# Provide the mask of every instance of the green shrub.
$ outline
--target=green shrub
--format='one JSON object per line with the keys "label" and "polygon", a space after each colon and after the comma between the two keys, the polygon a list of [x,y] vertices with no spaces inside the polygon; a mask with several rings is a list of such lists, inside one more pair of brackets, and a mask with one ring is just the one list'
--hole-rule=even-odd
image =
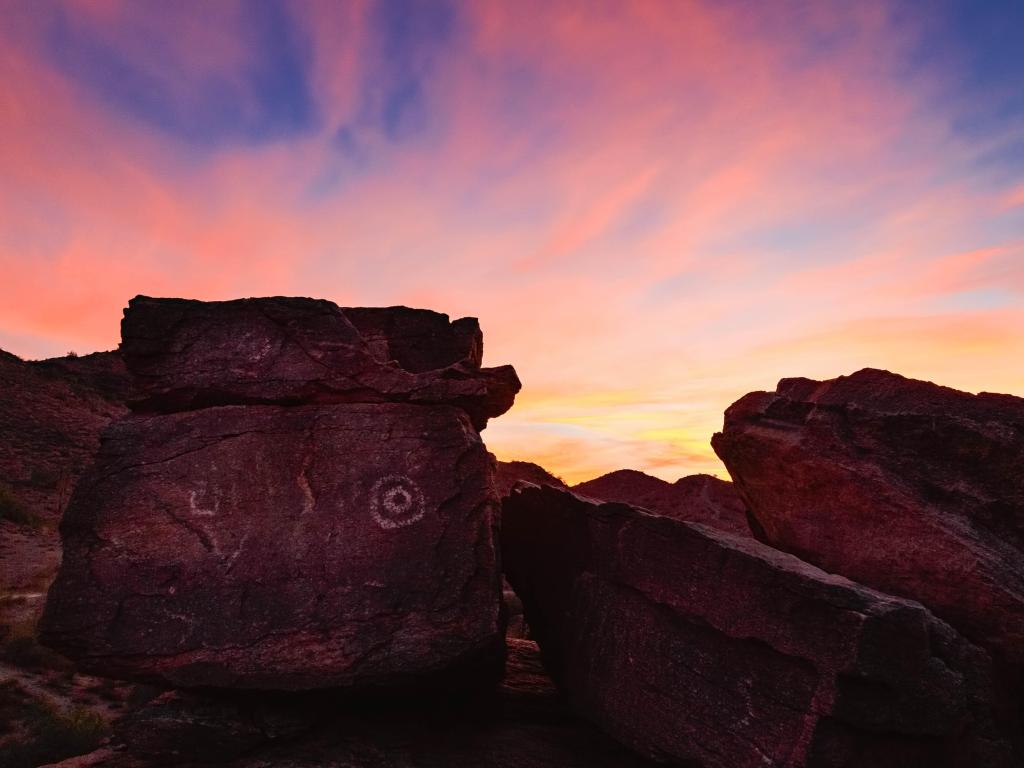
{"label": "green shrub", "polygon": [[8,520],[16,524],[37,528],[42,524],[41,518],[21,503],[7,487],[0,485],[0,518]]}

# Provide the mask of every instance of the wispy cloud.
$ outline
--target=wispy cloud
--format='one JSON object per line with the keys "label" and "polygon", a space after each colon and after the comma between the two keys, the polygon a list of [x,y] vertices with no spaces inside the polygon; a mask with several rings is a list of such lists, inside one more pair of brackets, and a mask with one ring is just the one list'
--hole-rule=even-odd
{"label": "wispy cloud", "polygon": [[526,386],[517,407],[487,428],[488,445],[502,457],[532,458],[575,480],[627,465],[668,477],[720,469],[706,442],[732,399],[789,375],[832,376],[872,364],[970,389],[1024,392],[1024,342],[1019,309],[1024,285],[1024,163],[1011,162],[1024,137],[1013,94],[972,64],[984,30],[957,39],[952,19],[876,3],[783,3],[367,2],[141,3],[43,1],[14,8],[0,33],[0,207],[0,343],[29,356],[115,345],[121,306],[136,292],[216,298],[262,294],[311,294],[346,303],[423,305],[483,320],[489,362],[514,362]]}

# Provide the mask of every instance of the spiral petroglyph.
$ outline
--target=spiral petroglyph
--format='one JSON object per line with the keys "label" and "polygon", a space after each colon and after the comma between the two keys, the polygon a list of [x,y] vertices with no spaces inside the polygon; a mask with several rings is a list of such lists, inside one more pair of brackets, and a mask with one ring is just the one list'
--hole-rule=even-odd
{"label": "spiral petroglyph", "polygon": [[403,475],[388,475],[377,480],[370,493],[370,507],[373,518],[382,529],[394,529],[410,525],[421,519],[426,511],[422,491],[411,479]]}

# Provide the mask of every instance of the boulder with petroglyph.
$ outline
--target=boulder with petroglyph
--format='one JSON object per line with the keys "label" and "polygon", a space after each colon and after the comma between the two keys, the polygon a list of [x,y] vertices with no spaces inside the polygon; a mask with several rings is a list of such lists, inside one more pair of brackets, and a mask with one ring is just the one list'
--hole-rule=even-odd
{"label": "boulder with petroglyph", "polygon": [[[78,485],[61,526],[65,556],[41,624],[42,640],[96,674],[177,686],[262,689],[474,687],[493,683],[500,674],[504,645],[501,582],[496,547],[497,502],[493,462],[478,433],[481,412],[467,406],[460,389],[435,388],[433,401],[379,390],[388,375],[402,381],[428,372],[447,382],[452,359],[459,377],[479,371],[481,340],[475,322],[449,324],[445,316],[412,310],[352,310],[352,318],[327,301],[272,299],[208,304],[175,300],[136,300],[124,319],[125,356],[144,393],[134,412],[108,427],[95,463]],[[361,381],[367,386],[336,398],[324,394],[339,380]],[[274,341],[268,357],[250,355],[255,337]],[[267,316],[271,321],[254,320],[250,335],[244,319]],[[148,338],[149,358],[140,351],[142,337]]]}

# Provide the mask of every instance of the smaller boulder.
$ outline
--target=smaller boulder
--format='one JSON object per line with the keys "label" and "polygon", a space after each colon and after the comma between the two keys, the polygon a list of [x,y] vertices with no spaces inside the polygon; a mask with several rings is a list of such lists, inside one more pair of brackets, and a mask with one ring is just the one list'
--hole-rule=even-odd
{"label": "smaller boulder", "polygon": [[1024,680],[1024,471],[1024,398],[986,393],[975,395],[877,370],[867,369],[833,380],[783,379],[774,392],[752,392],[727,409],[723,431],[715,435],[711,444],[728,469],[752,515],[759,539],[825,569],[887,592],[920,601],[975,642],[989,648],[998,660]]}
{"label": "smaller boulder", "polygon": [[502,550],[506,573],[521,599],[546,666],[577,712],[644,756],[679,764],[715,768],[750,766],[904,768],[909,765],[954,768],[977,765],[1005,768],[1020,764],[994,726],[991,658],[916,603],[872,591],[747,538],[650,514],[622,504],[600,504],[551,487],[519,486],[503,502]]}

